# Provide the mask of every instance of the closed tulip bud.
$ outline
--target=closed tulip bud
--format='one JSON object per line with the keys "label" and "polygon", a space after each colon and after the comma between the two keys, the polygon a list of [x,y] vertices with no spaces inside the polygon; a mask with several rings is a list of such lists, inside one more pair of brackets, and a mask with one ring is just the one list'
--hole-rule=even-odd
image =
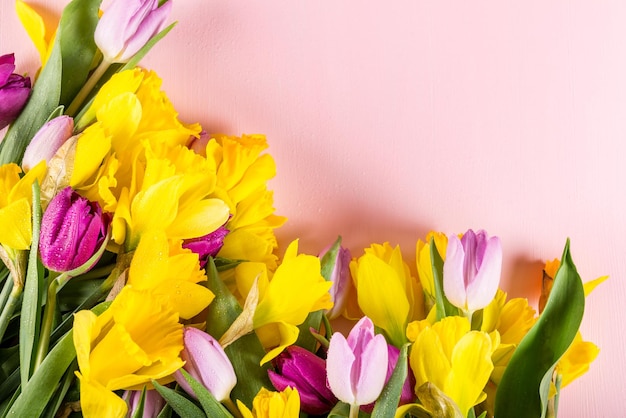
{"label": "closed tulip bud", "polygon": [[123,63],[127,62],[154,36],[163,28],[165,21],[171,10],[172,1],[168,1],[159,8],[159,0],[113,0],[103,14],[96,27],[94,36],[96,44],[103,54],[106,61],[111,62]]}
{"label": "closed tulip bud", "polygon": [[[183,334],[184,348],[180,356],[185,362],[184,369],[195,379],[200,383],[220,402],[224,402],[230,398],[230,394],[237,382],[233,366],[220,344],[210,335],[196,328],[186,327]],[[180,371],[177,371],[174,376],[179,385],[190,395],[197,398],[192,389]]]}
{"label": "closed tulip bud", "polygon": [[[52,199],[44,213],[41,224],[39,247],[42,262],[47,269],[59,272],[65,272],[81,268],[83,272],[91,268],[99,260],[93,260],[92,258],[102,247],[106,238],[111,216],[103,213],[98,203],[90,201],[80,196],[69,187],[60,192]],[[91,265],[85,265],[91,258]]]}
{"label": "closed tulip bud", "polygon": [[486,232],[481,230],[476,233],[469,229],[460,240],[456,235],[449,236],[446,252],[446,258],[443,268],[443,276],[444,292],[449,301],[458,308],[470,313],[483,308],[489,304],[494,298],[498,288],[500,278],[502,262],[502,249],[499,237],[489,237]]}
{"label": "closed tulip bud", "polygon": [[29,78],[13,73],[15,66],[14,54],[7,54],[0,57],[0,129],[2,129],[11,123],[19,114],[26,103],[29,97],[31,89],[31,82]]}
{"label": "closed tulip bud", "polygon": [[[156,390],[146,390],[142,418],[156,418],[163,409],[165,405],[165,401]],[[127,417],[133,417],[140,405],[142,391],[133,390],[133,391],[125,391],[123,398],[128,403],[128,410]]]}
{"label": "closed tulip bud", "polygon": [[375,335],[373,322],[367,317],[363,317],[351,330],[347,339],[341,334],[337,332],[333,334],[330,341],[327,358],[327,375],[329,387],[338,399],[351,405],[351,409],[373,402],[379,397],[385,383],[388,365],[388,352],[387,343],[382,335]]}
{"label": "closed tulip bud", "polygon": [[[349,249],[340,246],[333,261],[333,269],[331,273],[330,279],[332,286],[329,291],[333,302],[333,307],[325,313],[329,319],[334,319],[338,317],[343,313],[349,292],[352,285],[352,279],[349,267],[351,259],[351,254]],[[320,259],[324,260],[324,257],[332,247],[330,247],[320,253]]]}
{"label": "closed tulip bud", "polygon": [[185,240],[183,243],[183,248],[186,248],[199,255],[201,269],[205,267],[209,257],[215,257],[223,246],[225,237],[230,231],[225,226],[221,226],[216,230],[202,237]]}
{"label": "closed tulip bud", "polygon": [[43,160],[47,162],[55,155],[58,150],[72,135],[74,127],[74,123],[71,117],[63,115],[55,118],[49,121],[40,128],[27,147],[22,162],[22,167],[25,172],[29,170]]}
{"label": "closed tulip bud", "polygon": [[272,362],[275,367],[275,371],[269,370],[268,374],[271,382],[278,391],[282,391],[289,387],[296,388],[300,396],[301,408],[304,413],[319,415],[329,412],[337,404],[337,399],[326,385],[326,361],[305,349],[298,346],[290,346]]}

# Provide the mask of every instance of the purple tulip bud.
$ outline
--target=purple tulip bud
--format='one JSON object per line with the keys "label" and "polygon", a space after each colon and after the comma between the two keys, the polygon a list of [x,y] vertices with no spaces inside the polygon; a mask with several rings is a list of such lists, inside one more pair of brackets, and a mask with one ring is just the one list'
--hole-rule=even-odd
{"label": "purple tulip bud", "polygon": [[278,391],[282,391],[289,387],[296,388],[300,396],[301,408],[304,413],[319,415],[329,412],[337,404],[337,399],[326,385],[326,364],[325,360],[298,346],[290,346],[272,361],[277,371],[268,370],[268,374],[271,382]]}
{"label": "purple tulip bud", "polygon": [[444,292],[449,301],[457,307],[466,311],[473,312],[486,306],[493,300],[497,291],[500,278],[502,262],[502,249],[499,237],[488,237],[487,233],[481,230],[476,233],[469,229],[460,240],[456,235],[449,236],[446,254],[446,258],[443,269],[443,276]]}
{"label": "purple tulip bud", "polygon": [[[145,396],[143,413],[142,418],[156,418],[163,409],[166,403],[159,393],[155,390],[146,390]],[[126,391],[123,396],[123,399],[128,403],[128,410],[127,417],[132,417],[136,412],[139,407],[142,391],[133,390],[135,391]]]}
{"label": "purple tulip bud", "polygon": [[221,226],[220,228],[202,237],[185,240],[182,247],[189,249],[194,253],[198,254],[201,268],[205,268],[209,256],[210,257],[215,257],[221,249],[224,243],[224,238],[230,231],[225,226]]}
{"label": "purple tulip bud", "polygon": [[29,78],[13,73],[15,66],[14,54],[7,54],[0,57],[0,129],[2,129],[15,120],[25,105],[29,97],[31,89],[31,82]]}
{"label": "purple tulip bud", "polygon": [[351,405],[365,405],[375,401],[379,396],[385,383],[388,365],[388,354],[387,343],[382,335],[375,335],[373,322],[367,317],[362,317],[351,330],[347,339],[339,332],[335,332],[331,338],[328,350],[327,361],[327,375],[329,387],[338,399]]}
{"label": "purple tulip bud", "polygon": [[94,36],[95,42],[108,62],[125,63],[131,58],[154,36],[162,29],[171,9],[172,1],[168,1],[160,7],[158,6],[159,0],[113,0],[104,12],[96,27]]}
{"label": "purple tulip bud", "polygon": [[26,172],[43,160],[47,162],[55,155],[58,150],[72,135],[74,127],[74,123],[71,117],[63,115],[55,118],[49,121],[40,128],[27,147],[22,162],[22,167]]}
{"label": "purple tulip bud", "polygon": [[59,272],[64,272],[76,269],[82,266],[89,270],[97,260],[89,266],[83,266],[100,249],[106,237],[111,216],[103,213],[98,203],[90,201],[80,196],[69,187],[67,187],[57,194],[50,202],[42,218],[39,247],[42,262],[46,268]]}
{"label": "purple tulip bud", "polygon": [[206,157],[206,147],[208,143],[211,138],[207,132],[203,130],[200,133],[198,137],[192,136],[190,137],[188,142],[186,146],[193,151],[198,154]]}
{"label": "purple tulip bud", "polygon": [[[330,280],[333,284],[329,291],[334,304],[332,308],[325,313],[330,320],[338,317],[343,313],[352,282],[349,266],[351,259],[351,254],[348,248],[340,247],[335,258],[333,270],[331,274]],[[322,259],[331,247],[329,247],[320,254],[319,258]]]}
{"label": "purple tulip bud", "polygon": [[[218,341],[208,334],[198,329],[190,327],[185,327],[183,336],[184,348],[180,356],[185,362],[184,369],[199,382],[221,403],[229,398],[232,390],[236,384],[237,380],[232,364]],[[177,371],[174,376],[179,385],[190,395],[196,398],[195,394],[180,371]]]}

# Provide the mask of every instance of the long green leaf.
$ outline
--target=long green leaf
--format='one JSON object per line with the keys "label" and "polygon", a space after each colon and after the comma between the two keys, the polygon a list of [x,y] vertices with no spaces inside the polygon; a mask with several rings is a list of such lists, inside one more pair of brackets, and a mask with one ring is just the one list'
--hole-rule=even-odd
{"label": "long green leaf", "polygon": [[583,284],[571,257],[568,240],[565,247],[560,267],[554,280],[554,284],[543,312],[534,326],[523,339],[514,353],[504,373],[497,391],[495,407],[495,417],[505,417],[534,418],[543,416],[546,410],[549,385],[555,365],[571,344],[579,328],[583,315],[585,302]]}
{"label": "long green leaf", "polygon": [[205,414],[191,401],[175,391],[159,384],[156,380],[151,380],[155,388],[173,410],[182,417],[189,418],[206,418]]}
{"label": "long green leaf", "polygon": [[66,6],[62,15],[52,51],[35,84],[28,102],[17,119],[12,123],[4,139],[0,144],[0,165],[12,162],[20,162],[26,147],[34,135],[60,104],[67,104],[76,93],[87,77],[96,48],[93,39],[93,35],[98,17],[98,7],[101,0],[75,0]]}
{"label": "long green leaf", "polygon": [[407,357],[409,344],[404,344],[401,349],[396,365],[390,379],[384,388],[379,398],[376,403],[371,416],[373,418],[393,418],[399,403],[403,387],[408,374],[408,362]]}
{"label": "long green leaf", "polygon": [[[252,333],[240,338],[224,349],[231,362],[237,377],[237,384],[233,390],[232,395],[234,399],[238,399],[251,408],[253,399],[262,387],[272,387],[267,374],[267,366],[261,367],[260,362],[265,352],[256,334]],[[236,299],[221,280],[212,259],[207,263],[208,288],[215,294],[215,298],[208,308],[207,321],[207,332],[215,338],[219,339],[239,315],[242,310]]]}
{"label": "long green leaf", "polygon": [[208,417],[217,417],[232,418],[232,414],[218,401],[215,398],[206,388],[185,370],[181,369],[181,373],[190,386]]}
{"label": "long green leaf", "polygon": [[443,260],[436,246],[433,238],[431,238],[429,243],[430,247],[431,263],[432,267],[436,301],[436,319],[438,321],[448,316],[458,315],[459,311],[455,306],[450,303],[444,293],[443,280]]}
{"label": "long green leaf", "polygon": [[26,386],[31,374],[32,361],[34,352],[34,348],[38,346],[37,339],[39,332],[41,317],[41,302],[43,299],[42,295],[44,290],[44,281],[38,258],[38,249],[41,217],[40,194],[39,184],[35,181],[32,187],[33,204],[32,207],[32,240],[24,288],[20,321],[20,329],[19,338],[21,381],[22,387]]}

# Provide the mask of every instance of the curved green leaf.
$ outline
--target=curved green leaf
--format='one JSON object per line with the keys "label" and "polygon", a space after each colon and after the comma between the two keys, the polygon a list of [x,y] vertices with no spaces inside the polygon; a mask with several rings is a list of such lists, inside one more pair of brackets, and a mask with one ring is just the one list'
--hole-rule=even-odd
{"label": "curved green leaf", "polygon": [[504,373],[497,391],[495,406],[495,417],[505,417],[534,418],[543,416],[546,410],[549,385],[555,365],[571,344],[579,328],[583,315],[585,302],[583,284],[571,257],[568,240],[565,247],[560,267],[554,280],[554,284],[543,312],[536,323],[520,343],[513,355]]}
{"label": "curved green leaf", "polygon": [[203,385],[194,378],[185,370],[181,369],[181,373],[190,386],[194,393],[197,397],[204,411],[208,417],[217,417],[232,418],[232,414],[218,401],[215,398]]}
{"label": "curved green leaf", "polygon": [[205,414],[191,401],[175,391],[159,384],[156,380],[152,380],[152,383],[157,391],[174,411],[182,417],[191,418],[206,418]]}
{"label": "curved green leaf", "polygon": [[408,365],[407,356],[409,344],[404,344],[401,349],[395,368],[389,380],[385,386],[379,398],[376,403],[371,415],[372,418],[393,418],[399,403],[403,387],[408,374]]}
{"label": "curved green leaf", "polygon": [[438,321],[448,316],[459,315],[459,309],[450,303],[444,294],[443,281],[443,260],[434,242],[434,238],[431,238],[429,243],[430,247],[431,262],[433,274],[433,278],[435,290],[436,306],[436,319]]}

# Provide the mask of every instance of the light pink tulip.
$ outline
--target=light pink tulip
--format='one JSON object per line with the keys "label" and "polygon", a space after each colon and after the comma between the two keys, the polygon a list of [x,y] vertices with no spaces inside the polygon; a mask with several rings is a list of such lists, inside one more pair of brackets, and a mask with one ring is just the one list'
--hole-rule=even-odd
{"label": "light pink tulip", "polygon": [[55,155],[58,150],[72,135],[74,127],[73,118],[64,115],[54,118],[43,125],[35,135],[27,147],[22,162],[22,167],[26,172],[43,160],[47,162]]}
{"label": "light pink tulip", "polygon": [[[335,257],[333,269],[330,279],[332,286],[329,291],[333,302],[333,307],[325,313],[329,319],[334,319],[340,316],[344,311],[350,289],[352,286],[352,278],[350,272],[349,266],[351,259],[351,254],[350,250],[344,247],[340,246]],[[321,260],[333,246],[329,246],[318,256]]]}
{"label": "light pink tulip", "polygon": [[125,63],[133,56],[154,36],[162,29],[173,5],[171,0],[159,7],[159,0],[113,0],[106,9],[96,27],[94,36],[96,44],[108,62]]}
{"label": "light pink tulip", "polygon": [[[210,335],[198,329],[185,326],[183,335],[184,347],[180,357],[185,361],[184,369],[199,382],[220,402],[229,399],[231,391],[238,382],[231,362],[217,340]],[[177,371],[174,376],[179,385],[190,395],[196,398],[195,394],[180,371]]]}
{"label": "light pink tulip", "polygon": [[385,383],[388,364],[388,353],[387,344],[383,335],[374,335],[374,325],[368,317],[363,317],[351,330],[347,339],[340,333],[334,333],[331,338],[327,356],[327,375],[329,387],[338,399],[351,405],[365,405],[375,401],[379,397]]}
{"label": "light pink tulip", "polygon": [[481,230],[476,233],[469,229],[460,240],[456,235],[449,236],[446,254],[446,258],[443,268],[443,276],[444,292],[448,300],[457,307],[467,312],[473,312],[487,306],[494,298],[498,288],[501,273],[502,259],[502,249],[499,237],[489,237],[486,232]]}

